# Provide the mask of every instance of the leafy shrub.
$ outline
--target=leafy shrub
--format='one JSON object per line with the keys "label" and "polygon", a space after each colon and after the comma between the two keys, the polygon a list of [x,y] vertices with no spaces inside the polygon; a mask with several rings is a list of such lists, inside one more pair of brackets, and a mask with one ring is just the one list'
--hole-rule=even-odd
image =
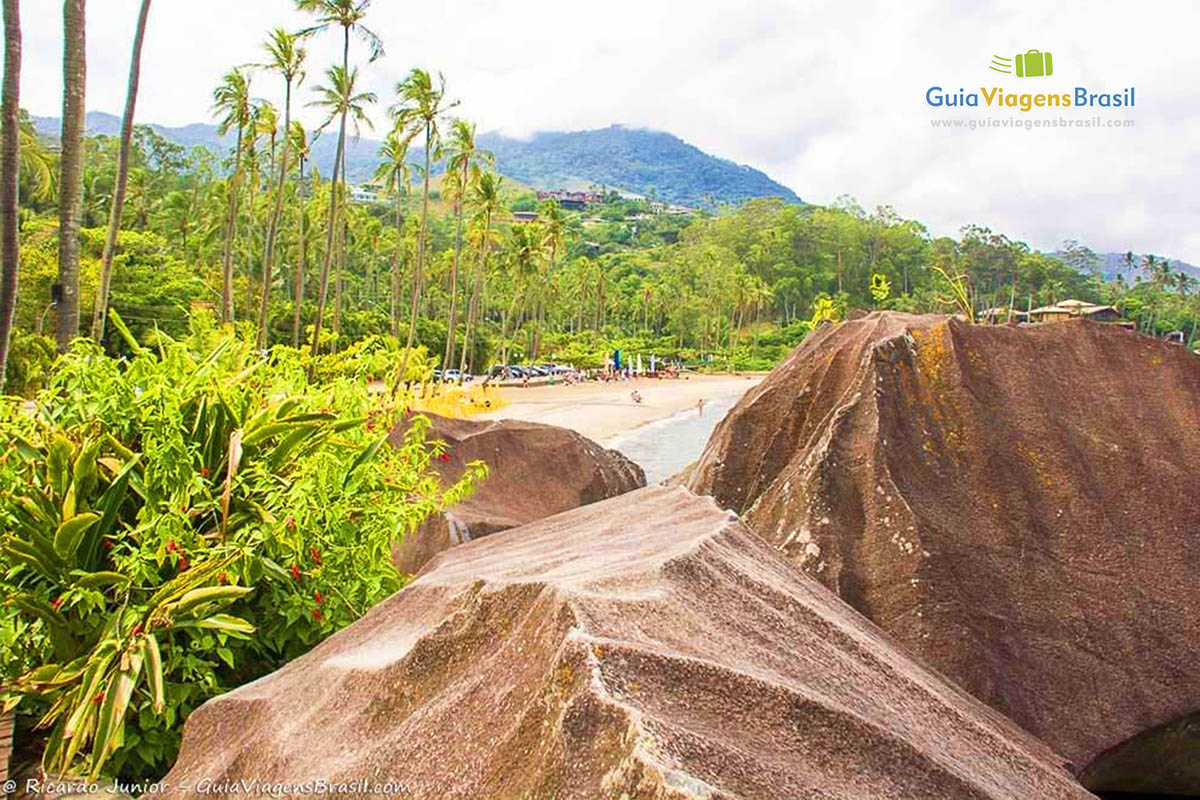
{"label": "leafy shrub", "polygon": [[186,342],[159,335],[152,350],[136,341],[115,315],[112,322],[134,355],[124,361],[108,357],[95,345],[81,340],[63,357],[32,414],[13,402],[0,408],[0,477],[11,490],[0,497],[0,584],[7,608],[0,620],[0,642],[22,637],[24,648],[5,655],[4,706],[36,712],[49,733],[43,765],[52,772],[114,773],[130,778],[156,777],[173,761],[184,718],[204,700],[276,668],[350,622],[404,583],[390,562],[390,545],[430,514],[460,499],[485,473],[476,463],[458,484],[443,488],[429,465],[442,446],[425,444],[425,419],[414,417],[398,447],[389,446],[386,437],[405,409],[387,394],[369,396],[361,379],[337,374],[310,388],[302,354],[282,348],[263,358],[248,339],[197,322]]}
{"label": "leafy shrub", "polygon": [[55,341],[49,336],[16,329],[11,334],[9,358],[3,391],[8,394],[28,396],[33,394],[45,384],[56,355]]}

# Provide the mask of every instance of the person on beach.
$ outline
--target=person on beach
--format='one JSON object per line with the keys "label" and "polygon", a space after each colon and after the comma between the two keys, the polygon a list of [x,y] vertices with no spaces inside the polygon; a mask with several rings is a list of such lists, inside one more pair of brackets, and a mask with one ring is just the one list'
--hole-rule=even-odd
{"label": "person on beach", "polygon": [[699,398],[697,405],[698,410],[698,414],[701,418],[703,415],[704,398]]}
{"label": "person on beach", "polygon": [[635,388],[631,393],[631,398],[635,404],[639,404],[642,402],[642,398],[639,392]]}

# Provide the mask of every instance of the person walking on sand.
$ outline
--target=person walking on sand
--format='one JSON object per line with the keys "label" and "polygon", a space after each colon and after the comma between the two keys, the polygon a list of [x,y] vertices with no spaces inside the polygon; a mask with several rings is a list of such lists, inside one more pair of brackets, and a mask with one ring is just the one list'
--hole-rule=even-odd
{"label": "person walking on sand", "polygon": [[698,416],[702,417],[703,413],[704,399],[701,397],[698,401],[697,406],[698,412]]}

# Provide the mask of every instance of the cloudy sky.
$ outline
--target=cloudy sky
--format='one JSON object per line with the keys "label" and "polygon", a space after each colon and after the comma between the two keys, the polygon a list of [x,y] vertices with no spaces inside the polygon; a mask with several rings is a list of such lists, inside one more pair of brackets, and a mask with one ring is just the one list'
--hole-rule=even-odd
{"label": "cloudy sky", "polygon": [[[847,193],[867,207],[885,203],[945,235],[975,221],[1047,249],[1068,238],[1085,240],[1098,250],[1154,252],[1200,264],[1200,90],[1199,3],[1188,0],[1128,2],[934,2],[617,0],[588,4],[550,0],[446,0],[430,3],[375,0],[368,23],[386,42],[387,58],[364,68],[369,88],[381,96],[380,123],[396,82],[413,64],[442,71],[465,116],[477,120],[481,129],[524,135],[537,130],[576,130],[620,123],[669,131],[709,152],[760,168],[808,200],[822,204]],[[139,120],[173,125],[208,120],[211,89],[230,66],[257,61],[267,29],[304,25],[291,0],[156,0],[150,19],[138,109]],[[1132,119],[1132,129],[933,129],[932,118],[1089,118],[1087,111],[933,110],[924,99],[933,84],[952,91],[998,86],[1006,91],[1113,92],[1136,86],[1134,109],[1099,109],[1103,119]],[[137,0],[90,0],[88,108],[121,113]],[[22,105],[39,115],[58,115],[61,101],[61,4],[48,0],[22,2],[25,42]],[[1021,80],[987,70],[992,54],[1010,56],[1033,48],[1054,54],[1053,77]],[[338,52],[337,37],[329,33],[310,46],[311,83]],[[281,90],[268,75],[255,79],[255,94],[278,102]],[[352,56],[365,60],[365,47],[353,45]]]}

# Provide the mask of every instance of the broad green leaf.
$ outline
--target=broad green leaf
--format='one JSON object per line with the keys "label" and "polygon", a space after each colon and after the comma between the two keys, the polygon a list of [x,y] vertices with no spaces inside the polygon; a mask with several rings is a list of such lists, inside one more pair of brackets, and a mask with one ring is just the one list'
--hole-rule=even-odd
{"label": "broad green leaf", "polygon": [[96,505],[96,509],[102,514],[99,523],[88,532],[81,544],[81,557],[78,562],[86,566],[94,565],[101,539],[110,533],[125,499],[130,478],[136,468],[140,463],[140,456],[135,456],[127,461],[116,474],[112,482],[102,495]]}
{"label": "broad green leaf", "polygon": [[56,434],[53,438],[48,449],[46,460],[48,481],[56,496],[60,498],[65,496],[69,480],[69,467],[74,449],[73,444],[60,434]]}
{"label": "broad green leaf", "polygon": [[98,467],[97,460],[102,442],[99,438],[89,440],[81,447],[74,463],[74,497],[77,505],[88,503],[95,489],[98,478]]}
{"label": "broad green leaf", "polygon": [[0,551],[4,552],[10,560],[26,565],[48,580],[52,582],[57,580],[61,567],[50,562],[41,548],[35,548],[28,543],[8,536],[0,545]]}
{"label": "broad green leaf", "polygon": [[344,488],[349,486],[352,478],[359,467],[373,459],[378,452],[382,445],[386,443],[388,437],[384,436],[375,441],[362,450],[351,465],[346,474],[343,484]]}
{"label": "broad green leaf", "polygon": [[276,422],[260,426],[248,432],[243,440],[243,444],[249,448],[269,439],[289,433],[298,426],[306,424],[304,423]]}
{"label": "broad green leaf", "polygon": [[96,733],[92,748],[89,778],[93,780],[98,777],[101,769],[111,754],[120,728],[123,724],[129,701],[141,671],[143,658],[139,652],[129,654],[127,669],[117,669],[110,678],[99,714]]}
{"label": "broad green leaf", "polygon": [[118,584],[124,585],[130,583],[130,578],[120,573],[109,571],[89,572],[76,581],[76,585],[83,588],[90,588],[95,589]]}
{"label": "broad green leaf", "polygon": [[125,342],[136,355],[141,355],[147,351],[136,339],[132,334],[117,311],[109,308],[109,317],[114,327]]}
{"label": "broad green leaf", "polygon": [[253,587],[237,586],[212,586],[192,590],[186,593],[178,602],[173,604],[170,610],[173,615],[182,615],[204,604],[212,602],[229,602],[253,591]]}
{"label": "broad green leaf", "polygon": [[160,714],[164,705],[164,698],[163,671],[161,657],[156,638],[153,634],[148,634],[143,637],[142,648],[149,679],[155,712]]}
{"label": "broad green leaf", "polygon": [[226,614],[216,614],[189,624],[193,627],[210,629],[228,632],[249,634],[255,632],[255,627],[244,619]]}
{"label": "broad green leaf", "polygon": [[60,525],[54,537],[54,548],[60,557],[69,561],[74,559],[76,550],[83,535],[87,529],[100,519],[99,515],[90,512],[76,516]]}

